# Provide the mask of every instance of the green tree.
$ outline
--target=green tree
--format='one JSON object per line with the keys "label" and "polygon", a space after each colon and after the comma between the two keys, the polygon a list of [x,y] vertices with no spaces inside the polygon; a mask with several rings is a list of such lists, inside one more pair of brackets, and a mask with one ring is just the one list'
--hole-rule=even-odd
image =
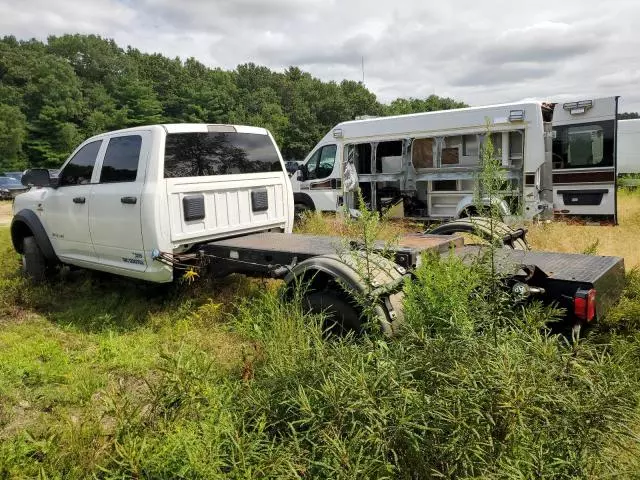
{"label": "green tree", "polygon": [[116,81],[116,93],[113,95],[118,109],[124,113],[122,128],[148,124],[160,123],[163,119],[162,112],[162,105],[158,100],[155,93],[150,85],[130,76],[126,76]]}
{"label": "green tree", "polygon": [[386,115],[399,115],[415,113],[462,108],[469,106],[466,104],[447,97],[440,97],[436,95],[431,95],[425,99],[411,98],[400,98],[392,101],[390,105],[386,106],[385,111]]}
{"label": "green tree", "polygon": [[35,58],[31,64],[31,79],[25,90],[23,97],[25,105],[25,112],[29,121],[29,136],[26,142],[26,147],[32,164],[55,167],[59,165],[81,139],[77,125],[82,109],[82,94],[79,81],[69,64],[62,59],[48,54]]}
{"label": "green tree", "polygon": [[349,80],[343,80],[340,85],[342,91],[349,109],[348,116],[352,119],[358,116],[367,115],[377,116],[385,114],[385,110],[383,105],[379,103],[375,95],[366,88],[362,83]]}
{"label": "green tree", "polygon": [[124,51],[112,40],[104,39],[96,35],[86,35],[77,34],[73,35],[64,35],[60,37],[51,36],[48,40],[47,51],[53,55],[66,59],[77,75],[85,83],[97,83],[111,85],[122,73],[124,66]]}
{"label": "green tree", "polygon": [[463,103],[433,95],[425,99],[399,99],[385,106],[362,83],[346,80],[339,83],[322,81],[295,66],[280,73],[252,63],[242,64],[232,71],[209,67],[195,59],[168,58],[160,54],[148,54],[131,47],[123,49],[112,40],[95,35],[74,34],[48,37],[46,44],[36,40],[22,41],[10,36],[0,39],[0,121],[4,123],[0,161],[7,165],[58,166],[83,138],[108,130],[161,122],[243,123],[269,128],[286,158],[304,158],[321,137],[338,123],[364,115],[388,115],[462,107]]}
{"label": "green tree", "polygon": [[15,170],[23,170],[26,166],[26,159],[23,154],[22,146],[27,134],[26,118],[19,108],[15,106],[4,104],[0,104],[0,171]]}

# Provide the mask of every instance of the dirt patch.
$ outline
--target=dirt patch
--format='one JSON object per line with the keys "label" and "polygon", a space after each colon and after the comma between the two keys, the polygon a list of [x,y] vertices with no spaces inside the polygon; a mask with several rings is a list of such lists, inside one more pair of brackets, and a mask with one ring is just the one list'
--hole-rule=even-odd
{"label": "dirt patch", "polygon": [[0,201],[0,226],[7,226],[11,223],[12,215],[12,203],[9,201]]}

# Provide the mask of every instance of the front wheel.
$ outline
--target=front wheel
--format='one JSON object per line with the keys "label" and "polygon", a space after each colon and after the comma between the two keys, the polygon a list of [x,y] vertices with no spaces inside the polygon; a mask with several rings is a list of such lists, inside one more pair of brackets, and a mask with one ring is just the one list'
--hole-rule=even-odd
{"label": "front wheel", "polygon": [[23,257],[22,255],[23,270],[24,274],[30,279],[35,282],[41,282],[47,279],[48,275],[50,272],[50,266],[33,236],[23,238]]}
{"label": "front wheel", "polygon": [[362,332],[363,326],[360,314],[356,307],[346,300],[344,296],[333,290],[327,290],[320,292],[310,292],[304,295],[302,300],[305,311],[314,314],[323,314],[325,319],[323,330],[327,333],[333,334],[341,336],[353,333],[357,335]]}

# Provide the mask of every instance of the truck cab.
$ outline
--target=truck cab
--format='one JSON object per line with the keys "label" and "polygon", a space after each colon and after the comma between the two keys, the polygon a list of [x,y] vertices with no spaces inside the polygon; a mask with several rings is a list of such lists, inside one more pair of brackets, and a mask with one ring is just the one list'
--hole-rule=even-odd
{"label": "truck cab", "polygon": [[290,177],[294,194],[294,200],[297,210],[303,210],[335,211],[340,207],[342,196],[342,145],[337,139],[325,137],[311,152],[300,166],[297,172]]}
{"label": "truck cab", "polygon": [[172,281],[173,268],[153,259],[160,253],[172,254],[185,252],[211,240],[266,231],[290,232],[292,227],[293,198],[290,183],[279,151],[270,133],[262,128],[231,125],[167,124],[132,128],[94,136],[79,145],[62,166],[58,178],[50,178],[46,169],[38,173],[41,179],[46,171],[47,181],[33,182],[34,174],[25,174],[24,183],[39,186],[17,197],[14,204],[14,218],[11,229],[13,244],[18,252],[24,253],[25,243],[35,243],[48,260],[156,282]]}

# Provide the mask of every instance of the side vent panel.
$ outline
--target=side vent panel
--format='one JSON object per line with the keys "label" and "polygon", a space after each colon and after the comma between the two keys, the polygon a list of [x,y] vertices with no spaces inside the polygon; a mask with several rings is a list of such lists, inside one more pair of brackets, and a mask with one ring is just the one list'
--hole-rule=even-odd
{"label": "side vent panel", "polygon": [[205,210],[204,195],[200,194],[198,195],[188,195],[183,197],[183,206],[184,220],[188,222],[189,221],[201,220],[205,218]]}
{"label": "side vent panel", "polygon": [[267,211],[269,206],[268,205],[268,197],[267,190],[258,190],[254,191],[251,191],[251,204],[253,212],[260,212]]}

